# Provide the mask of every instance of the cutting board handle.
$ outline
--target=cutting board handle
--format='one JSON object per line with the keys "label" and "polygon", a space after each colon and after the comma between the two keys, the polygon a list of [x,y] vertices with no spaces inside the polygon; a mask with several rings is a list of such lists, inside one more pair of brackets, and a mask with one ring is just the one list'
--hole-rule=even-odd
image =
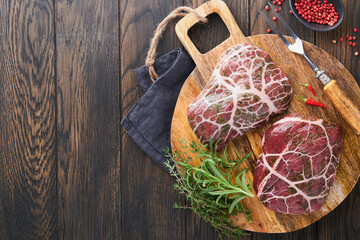
{"label": "cutting board handle", "polygon": [[219,0],[213,0],[205,3],[195,9],[196,13],[203,17],[206,17],[213,13],[217,13],[220,17],[226,26],[230,34],[229,38],[228,38],[217,46],[211,50],[204,54],[200,53],[188,35],[189,29],[199,22],[198,18],[192,13],[188,14],[177,23],[175,29],[177,35],[184,46],[194,61],[201,72],[207,72],[205,68],[209,68],[209,64],[213,69],[213,61],[207,61],[209,60],[218,59],[223,51],[232,46],[241,42],[250,42],[245,37],[236,22],[228,7],[223,1]]}

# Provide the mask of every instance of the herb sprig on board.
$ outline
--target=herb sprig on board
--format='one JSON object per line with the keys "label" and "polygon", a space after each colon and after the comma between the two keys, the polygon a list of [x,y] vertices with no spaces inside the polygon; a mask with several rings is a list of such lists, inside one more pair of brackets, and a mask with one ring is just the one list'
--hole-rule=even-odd
{"label": "herb sprig on board", "polygon": [[[245,222],[251,222],[251,212],[240,203],[243,198],[255,196],[251,192],[251,182],[244,177],[248,169],[243,169],[234,177],[234,172],[239,167],[240,163],[246,160],[252,154],[250,153],[241,159],[235,151],[236,156],[235,160],[230,159],[226,147],[222,154],[215,151],[217,145],[212,143],[212,138],[210,138],[209,151],[199,142],[193,142],[189,144],[186,140],[182,140],[183,153],[185,157],[181,157],[179,152],[170,153],[168,148],[164,150],[167,158],[169,159],[166,165],[169,169],[172,176],[176,177],[176,182],[173,187],[184,195],[189,202],[189,206],[181,206],[178,204],[174,204],[174,208],[185,209],[191,209],[206,221],[211,223],[215,227],[218,232],[220,237],[224,236],[239,237],[244,235],[244,230],[232,225],[230,217],[239,213],[243,213],[245,217]],[[201,165],[193,166],[189,163],[194,159],[190,156],[195,156],[201,161]],[[235,177],[236,186],[230,181]],[[177,165],[179,170],[175,170]]]}

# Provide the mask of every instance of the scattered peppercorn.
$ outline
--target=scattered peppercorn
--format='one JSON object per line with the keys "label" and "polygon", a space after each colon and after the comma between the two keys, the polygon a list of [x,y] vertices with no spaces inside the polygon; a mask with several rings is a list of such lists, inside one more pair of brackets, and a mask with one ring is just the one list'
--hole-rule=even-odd
{"label": "scattered peppercorn", "polygon": [[352,46],[352,42],[350,40],[348,44],[351,46]]}
{"label": "scattered peppercorn", "polygon": [[348,39],[350,41],[353,39],[352,36],[349,36]]}
{"label": "scattered peppercorn", "polygon": [[355,40],[356,40],[356,36],[353,36],[352,39]]}
{"label": "scattered peppercorn", "polygon": [[273,31],[271,29],[267,29],[267,32],[270,33]]}
{"label": "scattered peppercorn", "polygon": [[265,6],[265,10],[269,10],[271,8],[269,6]]}
{"label": "scattered peppercorn", "polygon": [[353,41],[352,46],[355,47],[356,45],[355,41],[354,43]]}
{"label": "scattered peppercorn", "polygon": [[354,28],[353,31],[356,32],[357,32],[357,28]]}
{"label": "scattered peppercorn", "polygon": [[277,21],[277,17],[275,15],[272,19],[275,21]]}

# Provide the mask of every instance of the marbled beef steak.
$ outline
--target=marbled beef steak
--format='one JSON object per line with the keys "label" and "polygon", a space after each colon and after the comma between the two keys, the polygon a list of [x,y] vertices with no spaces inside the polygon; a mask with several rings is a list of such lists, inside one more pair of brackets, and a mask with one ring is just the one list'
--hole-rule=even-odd
{"label": "marbled beef steak", "polygon": [[292,95],[292,88],[286,76],[272,61],[267,53],[259,48],[246,43],[242,43],[228,49],[222,54],[210,79],[202,91],[188,107],[187,112],[189,124],[204,144],[208,143],[212,134],[214,142],[218,142],[218,151],[226,145],[233,139],[245,133],[254,129],[267,121],[272,114],[280,113],[287,109]]}
{"label": "marbled beef steak", "polygon": [[290,114],[277,122],[266,132],[263,138],[262,147],[263,152],[259,157],[254,176],[253,185],[259,199],[269,208],[274,211],[289,214],[300,214],[312,212],[320,209],[323,204],[334,181],[340,157],[339,155],[342,147],[343,141],[341,130],[339,125],[334,123],[325,121],[311,117],[305,117],[298,114]]}

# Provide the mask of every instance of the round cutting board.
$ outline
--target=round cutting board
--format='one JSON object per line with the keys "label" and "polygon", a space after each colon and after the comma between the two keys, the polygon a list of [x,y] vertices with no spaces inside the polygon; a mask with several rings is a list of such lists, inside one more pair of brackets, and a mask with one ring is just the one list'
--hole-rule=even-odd
{"label": "round cutting board", "polygon": [[[341,125],[344,141],[337,173],[334,183],[330,190],[325,203],[321,209],[315,212],[301,215],[287,215],[273,212],[262,204],[257,197],[243,199],[242,204],[252,212],[252,222],[244,225],[243,216],[239,215],[232,219],[235,225],[240,226],[244,229],[257,232],[277,233],[294,231],[303,228],[320,219],[339,205],[355,186],[360,174],[360,139],[342,117],[340,113],[336,110],[327,96],[324,92],[322,83],[315,78],[315,73],[302,56],[290,52],[285,45],[277,35],[261,35],[245,37],[239,28],[231,13],[224,2],[219,0],[213,0],[207,2],[196,9],[196,13],[204,17],[216,12],[221,18],[230,32],[229,38],[205,54],[200,53],[190,39],[187,33],[190,28],[199,21],[195,14],[190,14],[179,21],[175,28],[177,35],[195,62],[197,67],[187,79],[180,93],[174,113],[171,129],[171,140],[172,150],[182,154],[181,139],[185,139],[189,142],[199,140],[187,122],[187,107],[201,91],[210,77],[220,55],[228,48],[238,43],[245,42],[255,45],[266,51],[272,59],[284,72],[292,84],[294,95],[306,96],[325,104],[326,108],[305,105],[303,101],[293,97],[288,110],[281,114],[272,117],[268,123],[250,132],[231,142],[228,148],[229,154],[235,159],[234,150],[238,152],[241,157],[250,152],[254,153],[238,170],[248,167],[247,178],[252,181],[257,159],[262,151],[262,138],[267,129],[275,122],[285,115],[291,113],[298,113],[323,119],[329,121],[336,122]],[[352,76],[340,62],[323,50],[307,42],[303,42],[306,54],[321,70],[325,70],[329,77],[336,80],[342,89],[356,106],[360,107],[360,89]],[[305,87],[296,83],[310,83],[316,92],[316,96],[312,96],[311,92]],[[200,162],[193,162],[193,164],[200,164]],[[288,38],[291,43],[294,39]]]}
{"label": "round cutting board", "polygon": [[[301,215],[288,215],[274,212],[264,206],[257,197],[244,199],[242,204],[250,209],[253,218],[252,223],[246,223],[242,228],[250,231],[276,233],[294,231],[305,227],[318,220],[327,214],[340,204],[355,186],[360,174],[360,139],[332,105],[322,89],[322,83],[315,78],[315,73],[301,56],[290,53],[280,39],[274,35],[259,35],[248,37],[255,45],[268,52],[273,61],[283,70],[290,81],[294,90],[294,95],[308,96],[325,104],[327,109],[306,105],[300,100],[293,97],[288,110],[282,114],[272,117],[269,122],[252,132],[248,133],[233,141],[227,150],[231,154],[235,149],[241,157],[250,152],[254,153],[243,166],[250,168],[246,177],[252,181],[257,159],[262,151],[262,138],[267,129],[275,122],[285,115],[291,113],[299,113],[339,123],[341,126],[344,138],[344,144],[335,181],[322,208],[318,211]],[[182,151],[180,140],[185,138],[188,142],[199,141],[187,121],[187,107],[201,91],[207,79],[203,79],[196,68],[186,81],[181,91],[176,105],[171,128],[171,144],[173,150]],[[356,105],[360,107],[360,89],[352,76],[341,63],[323,50],[305,41],[304,48],[309,57],[323,69],[333,78],[337,79],[341,86]],[[317,96],[313,97],[307,88],[296,83],[311,83]],[[243,216],[237,216],[232,220],[239,226],[243,224]]]}
{"label": "round cutting board", "polygon": [[[312,116],[339,123],[341,126],[344,138],[344,144],[335,181],[322,208],[318,211],[301,215],[288,215],[274,212],[264,206],[257,197],[243,199],[243,205],[251,210],[253,219],[251,223],[247,223],[241,228],[251,231],[258,232],[277,233],[294,231],[305,227],[318,220],[327,214],[340,204],[355,186],[360,174],[360,139],[333,106],[323,91],[323,84],[315,78],[315,73],[301,56],[289,52],[277,35],[258,35],[247,38],[254,44],[267,52],[275,63],[283,70],[290,81],[294,91],[294,95],[307,96],[326,104],[326,109],[307,105],[297,98],[293,98],[287,111],[282,114],[272,117],[268,123],[246,134],[235,140],[229,145],[228,152],[232,153],[235,149],[241,156],[245,156],[249,151],[254,153],[243,166],[250,168],[246,177],[252,181],[257,159],[262,151],[262,138],[267,129],[275,122],[285,115],[291,113],[298,113]],[[173,150],[182,151],[180,140],[185,138],[188,142],[199,141],[187,121],[187,107],[201,91],[208,79],[203,79],[197,68],[196,68],[186,81],[180,93],[176,106],[172,122],[171,133],[171,144]],[[304,42],[305,52],[319,67],[327,72],[329,76],[337,80],[340,85],[354,102],[356,106],[360,106],[360,89],[352,76],[340,62],[323,50],[307,42]],[[313,97],[307,88],[296,83],[311,83],[317,96]],[[232,220],[240,227],[243,223],[243,216],[238,215]]]}

